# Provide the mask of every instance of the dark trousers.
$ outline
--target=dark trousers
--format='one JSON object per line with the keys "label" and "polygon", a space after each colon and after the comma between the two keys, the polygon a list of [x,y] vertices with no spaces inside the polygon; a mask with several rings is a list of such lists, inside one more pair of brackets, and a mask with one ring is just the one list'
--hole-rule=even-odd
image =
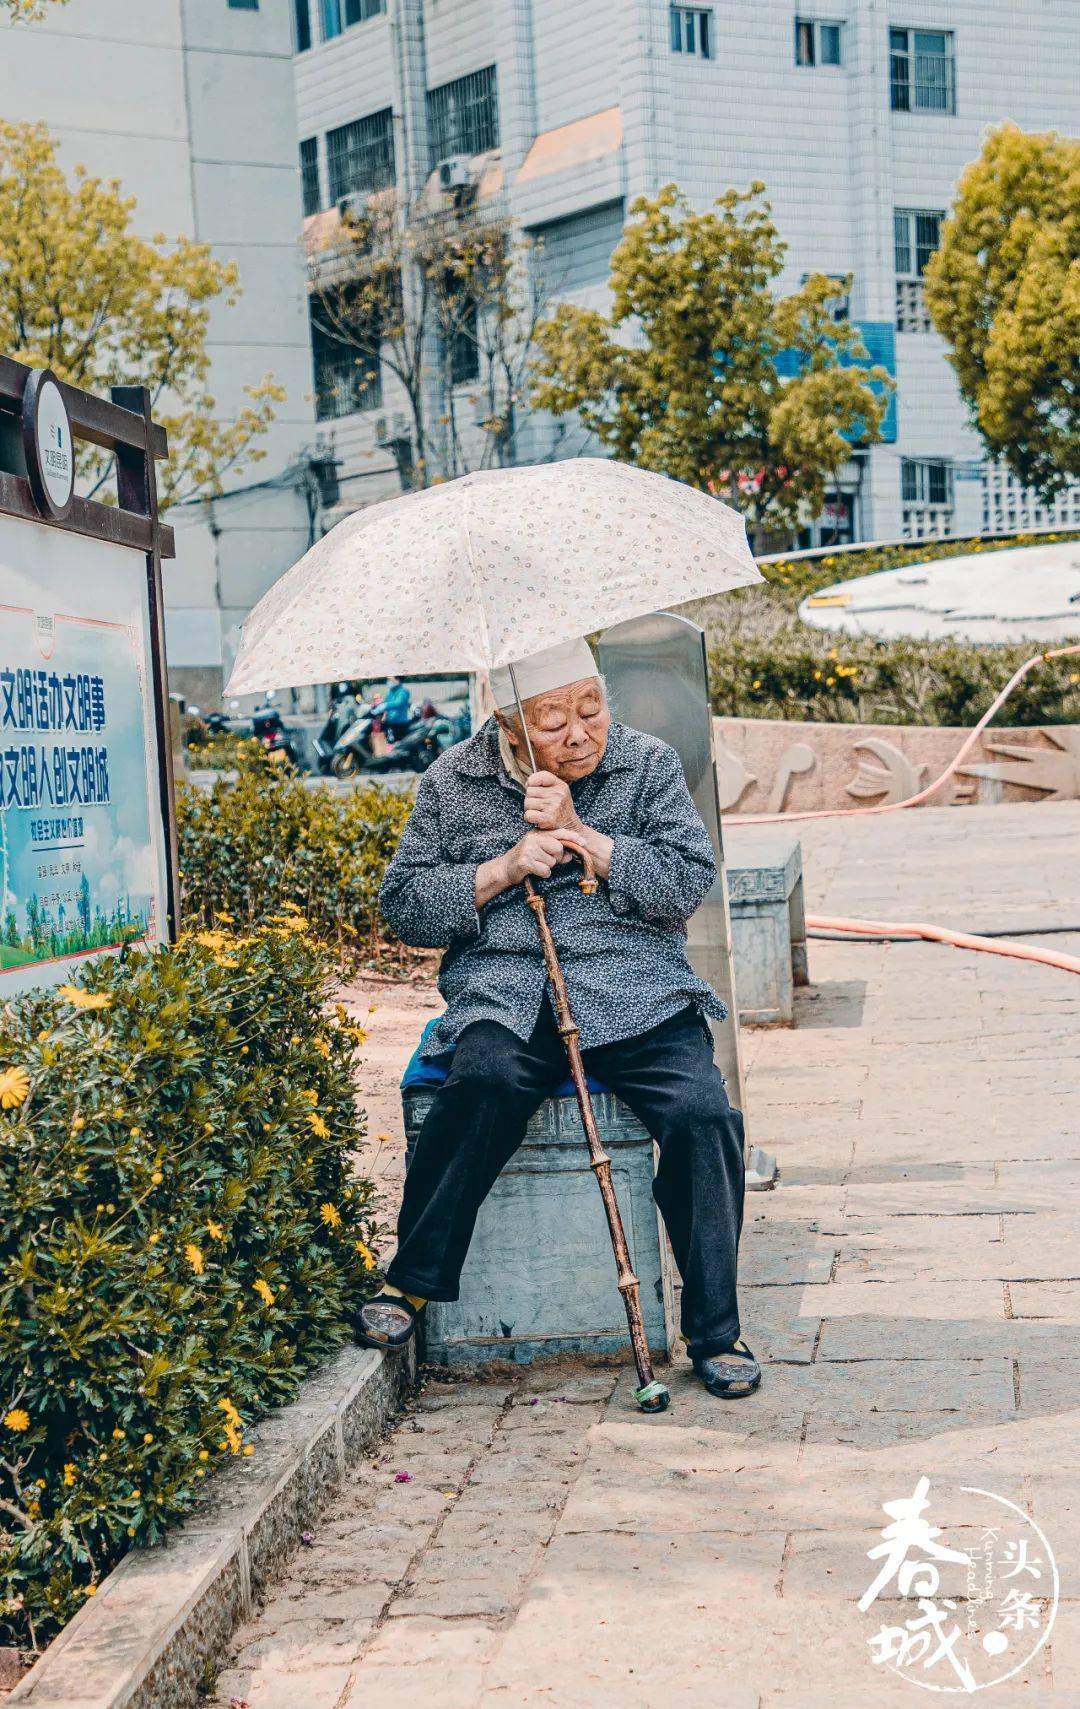
{"label": "dark trousers", "polygon": [[[744,1183],[742,1116],[728,1102],[705,1019],[690,1006],[644,1034],[583,1052],[587,1071],[623,1100],[646,1127],[660,1148],[654,1191],[683,1281],[682,1328],[693,1354],[708,1356],[727,1348],[740,1334],[736,1288],[737,1251],[742,1222]],[[496,1022],[482,1020],[463,1029],[449,1074],[423,1123],[406,1178],[398,1226],[398,1249],[387,1271],[387,1280],[404,1292],[443,1302],[458,1299],[460,1277],[479,1208],[504,1165],[521,1144],[529,1118],[567,1075],[566,1057],[548,999],[527,1043]]]}

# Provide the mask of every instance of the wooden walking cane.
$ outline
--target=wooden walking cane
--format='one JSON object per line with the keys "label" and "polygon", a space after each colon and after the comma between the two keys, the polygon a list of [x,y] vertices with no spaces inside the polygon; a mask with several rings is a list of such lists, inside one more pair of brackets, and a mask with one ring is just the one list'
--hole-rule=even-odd
{"label": "wooden walking cane", "polygon": [[[558,1029],[565,1048],[590,1155],[590,1165],[600,1188],[617,1268],[617,1286],[623,1298],[638,1380],[635,1398],[643,1412],[661,1412],[669,1406],[670,1390],[655,1378],[640,1305],[639,1282],[634,1272],[611,1172],[611,1163],[600,1138],[587,1085],[577,1026],[574,1018],[559,957],[547,917],[546,906],[531,877],[525,877],[524,886],[527,904],[534,914],[553,997]],[[535,772],[536,764],[513,665],[508,666],[530,765]],[[595,894],[599,886],[589,858],[582,856],[585,872],[579,883],[585,895]]]}

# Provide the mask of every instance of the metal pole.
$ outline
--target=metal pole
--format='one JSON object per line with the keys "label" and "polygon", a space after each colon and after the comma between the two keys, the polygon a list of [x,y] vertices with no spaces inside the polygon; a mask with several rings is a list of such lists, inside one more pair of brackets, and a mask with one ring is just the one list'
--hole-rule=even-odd
{"label": "metal pole", "polygon": [[[665,1411],[671,1398],[668,1389],[655,1378],[640,1305],[639,1281],[634,1272],[611,1173],[611,1162],[600,1140],[586,1080],[577,1027],[569,999],[565,979],[546,912],[546,906],[531,877],[524,878],[526,900],[535,917],[554,1003],[558,1028],[565,1047],[590,1156],[590,1164],[602,1196],[617,1268],[618,1288],[623,1298],[638,1380],[635,1398],[643,1412]],[[519,720],[532,772],[537,769],[514,667],[508,666]],[[595,889],[596,880],[587,876],[580,881],[583,888]]]}

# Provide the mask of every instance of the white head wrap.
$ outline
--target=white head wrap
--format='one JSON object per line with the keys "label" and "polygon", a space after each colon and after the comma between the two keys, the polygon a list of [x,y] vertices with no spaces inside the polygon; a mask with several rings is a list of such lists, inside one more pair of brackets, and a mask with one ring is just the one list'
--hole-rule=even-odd
{"label": "white head wrap", "polygon": [[[513,663],[521,700],[526,701],[538,695],[597,675],[597,668],[588,644],[584,639],[578,638],[544,649]],[[490,684],[495,704],[501,711],[517,708],[509,667],[503,666],[490,671]]]}

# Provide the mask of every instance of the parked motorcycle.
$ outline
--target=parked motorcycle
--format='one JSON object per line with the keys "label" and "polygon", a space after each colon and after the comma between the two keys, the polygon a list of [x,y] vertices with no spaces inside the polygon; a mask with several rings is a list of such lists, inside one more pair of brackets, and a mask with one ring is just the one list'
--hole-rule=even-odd
{"label": "parked motorcycle", "polygon": [[361,707],[359,715],[336,739],[329,767],[335,777],[345,779],[363,775],[405,770],[423,773],[453,740],[453,729],[449,720],[431,709],[431,715],[425,716],[427,705],[410,720],[409,725],[391,741],[386,728],[384,703]]}

